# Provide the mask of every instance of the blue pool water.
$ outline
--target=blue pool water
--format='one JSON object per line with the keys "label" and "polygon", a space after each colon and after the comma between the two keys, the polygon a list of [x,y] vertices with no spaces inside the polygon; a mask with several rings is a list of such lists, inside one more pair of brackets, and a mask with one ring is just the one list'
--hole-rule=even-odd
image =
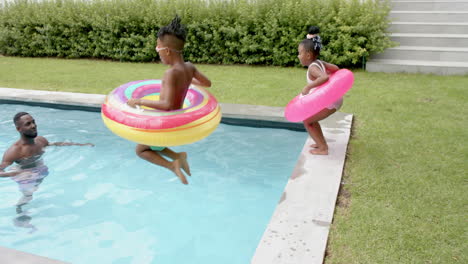
{"label": "blue pool water", "polygon": [[135,145],[112,134],[102,123],[99,113],[55,109],[31,106],[0,104],[0,149],[1,155],[19,137],[11,118],[19,111],[27,111],[36,119],[39,134],[51,141],[93,142],[95,147],[68,146],[60,147],[48,147],[43,157],[50,174],[43,180],[30,203],[23,207],[23,212],[19,214],[15,211],[15,204],[21,196],[17,183],[8,178],[0,178],[0,246],[11,248],[73,263],[158,264],[212,263],[235,264],[249,263],[276,205],[306,139],[306,133],[286,130],[222,125],[208,138],[188,146],[175,147],[175,151],[187,151],[192,173],[188,186],[182,184],[170,171],[150,164],[136,157],[134,150]]}

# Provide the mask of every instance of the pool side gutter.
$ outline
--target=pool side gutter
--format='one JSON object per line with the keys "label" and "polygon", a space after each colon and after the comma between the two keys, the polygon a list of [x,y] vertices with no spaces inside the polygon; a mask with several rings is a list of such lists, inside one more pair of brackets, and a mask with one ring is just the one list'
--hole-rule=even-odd
{"label": "pool side gutter", "polygon": [[[325,156],[310,155],[308,146],[314,142],[310,137],[306,140],[293,171],[290,176],[287,184],[270,221],[251,261],[252,264],[323,264],[329,231],[331,225],[345,160],[347,148],[351,132],[352,114],[338,112],[321,122],[322,129],[329,145],[329,155]],[[92,111],[99,112],[106,95],[61,92],[0,88],[0,104],[11,103],[44,106],[65,109]],[[282,128],[304,131],[303,124],[287,122],[284,118],[283,108],[263,106],[227,104],[222,103],[223,123],[248,126]],[[21,262],[10,262],[16,264]]]}

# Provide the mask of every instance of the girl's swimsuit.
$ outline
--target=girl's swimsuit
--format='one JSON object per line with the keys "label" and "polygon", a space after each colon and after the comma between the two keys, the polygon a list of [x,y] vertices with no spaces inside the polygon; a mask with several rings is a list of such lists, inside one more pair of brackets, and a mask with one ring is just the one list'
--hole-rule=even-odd
{"label": "girl's swimsuit", "polygon": [[[323,73],[326,73],[326,71],[325,67],[321,61],[320,60],[316,60],[310,64],[308,68],[308,70],[306,74],[307,81],[309,84],[313,82],[314,81],[309,78],[309,70],[311,66],[315,66],[319,68]],[[338,100],[326,107],[328,109],[334,109],[339,110],[341,107],[343,102],[343,98],[341,98]],[[312,88],[309,93],[316,89],[317,88]]]}

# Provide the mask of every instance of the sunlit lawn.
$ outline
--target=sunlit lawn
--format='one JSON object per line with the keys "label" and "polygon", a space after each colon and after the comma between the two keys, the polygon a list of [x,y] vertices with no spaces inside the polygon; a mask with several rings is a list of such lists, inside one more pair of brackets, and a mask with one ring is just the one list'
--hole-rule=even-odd
{"label": "sunlit lawn", "polygon": [[[438,76],[428,75],[371,73],[356,71],[355,76],[355,85],[346,96],[342,111],[354,114],[354,129],[350,143],[339,204],[335,213],[327,253],[326,263],[467,263],[467,215],[468,127],[468,76]],[[0,57],[0,87],[34,89],[106,94],[118,85],[134,80],[153,78],[160,78],[167,66],[156,64],[144,64],[83,60],[65,60]],[[220,102],[277,106],[283,106],[305,86],[305,70],[297,68],[258,67],[210,65],[196,65],[214,82],[211,90]]]}

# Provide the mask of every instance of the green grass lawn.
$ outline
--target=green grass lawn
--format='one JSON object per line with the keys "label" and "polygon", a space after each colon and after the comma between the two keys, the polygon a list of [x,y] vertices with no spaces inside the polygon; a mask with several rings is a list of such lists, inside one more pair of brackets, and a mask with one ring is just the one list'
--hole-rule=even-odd
{"label": "green grass lawn", "polygon": [[[153,78],[162,78],[164,72],[169,67],[161,64],[126,63],[92,60],[64,60],[56,59],[0,57],[0,87],[6,87],[89,93],[107,94],[113,89],[129,81]],[[212,81],[213,85],[210,90],[220,102],[282,106],[300,90],[304,83],[305,74],[303,70],[295,68],[266,67],[229,66],[215,65],[197,65],[198,69],[207,75]]]}
{"label": "green grass lawn", "polygon": [[[356,71],[355,76],[355,85],[346,96],[342,111],[354,114],[353,134],[350,143],[341,192],[332,227],[327,252],[326,263],[468,263],[467,232],[467,202],[468,140],[468,76],[438,76],[428,75],[371,73]],[[0,87],[20,88],[106,94],[119,85],[134,80],[152,78],[160,78],[167,67],[159,64],[142,64],[84,60],[39,59],[0,57]],[[213,85],[211,90],[220,102],[277,106],[284,106],[306,83],[304,69],[292,68],[206,65],[197,65],[199,69],[212,79]]]}

